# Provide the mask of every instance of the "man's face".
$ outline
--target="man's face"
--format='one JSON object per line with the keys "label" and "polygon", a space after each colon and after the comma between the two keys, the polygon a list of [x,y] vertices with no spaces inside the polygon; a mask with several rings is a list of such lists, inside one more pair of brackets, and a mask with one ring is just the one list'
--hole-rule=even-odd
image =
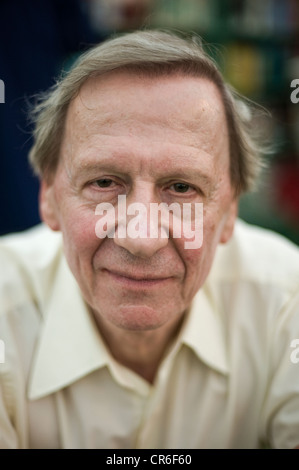
{"label": "man's face", "polygon": [[[41,211],[44,219],[53,229],[62,231],[66,258],[87,303],[100,321],[113,324],[125,329],[142,330],[154,329],[179,319],[191,304],[192,299],[207,277],[218,243],[224,243],[230,238],[235,218],[236,207],[229,175],[229,141],[223,105],[217,88],[209,80],[178,75],[158,78],[147,78],[124,72],[117,72],[101,78],[93,78],[86,82],[68,110],[60,162],[52,183],[42,182]],[[186,250],[184,232],[180,238],[173,238],[171,226],[169,238],[98,238],[94,229],[100,217],[94,214],[98,204],[108,202],[116,208],[119,195],[125,195],[127,206],[138,201],[148,208],[150,203],[185,204],[203,203],[203,241],[201,247]]]}

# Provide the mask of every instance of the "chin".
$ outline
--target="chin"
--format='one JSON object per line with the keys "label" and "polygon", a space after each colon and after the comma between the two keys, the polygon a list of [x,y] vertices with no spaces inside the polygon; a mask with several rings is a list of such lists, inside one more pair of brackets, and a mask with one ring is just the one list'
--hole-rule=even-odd
{"label": "chin", "polygon": [[104,318],[109,321],[121,329],[133,331],[146,331],[158,329],[164,325],[173,318],[173,314],[171,314],[166,311],[157,310],[152,307],[143,305],[130,305],[126,306],[123,306],[119,308],[114,312],[110,310],[109,315]]}

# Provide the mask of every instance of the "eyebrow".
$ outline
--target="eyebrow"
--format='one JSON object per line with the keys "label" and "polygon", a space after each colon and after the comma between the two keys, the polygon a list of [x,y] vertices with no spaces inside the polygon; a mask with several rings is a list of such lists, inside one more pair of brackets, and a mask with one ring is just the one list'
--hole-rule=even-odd
{"label": "eyebrow", "polygon": [[[112,163],[110,157],[101,157],[100,161],[95,162],[94,159],[84,158],[69,176],[73,179],[94,178],[97,172],[107,172],[107,174],[113,174],[120,177],[124,177],[125,175],[129,175],[130,171],[129,169],[124,167],[124,162],[115,160]],[[177,165],[170,170],[166,170],[165,174],[158,179],[162,182],[171,179],[185,179],[194,183],[200,181],[205,188],[209,189],[209,193],[213,193],[217,187],[217,183],[213,180],[213,176],[206,173],[201,169],[196,169],[190,166],[181,168]],[[183,160],[179,156],[177,160]]]}

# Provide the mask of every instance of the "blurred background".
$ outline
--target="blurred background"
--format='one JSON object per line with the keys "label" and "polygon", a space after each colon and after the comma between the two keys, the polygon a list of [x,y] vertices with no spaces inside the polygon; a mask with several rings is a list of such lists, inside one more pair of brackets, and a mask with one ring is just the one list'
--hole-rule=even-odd
{"label": "blurred background", "polygon": [[31,144],[31,130],[28,118],[28,103],[33,95],[52,86],[62,69],[67,70],[79,54],[91,45],[102,41],[114,33],[128,31],[141,27],[152,28],[166,28],[199,34],[203,39],[208,51],[218,63],[227,81],[240,92],[267,109],[271,114],[271,121],[261,119],[260,126],[276,149],[268,159],[269,164],[256,191],[242,197],[240,204],[240,217],[250,222],[279,232],[299,245],[299,103],[291,102],[291,81],[299,78],[299,0],[42,0],[0,0],[0,79],[5,83],[5,103],[0,103],[0,234],[23,230],[40,222],[38,211],[38,182],[27,164],[27,157]]}

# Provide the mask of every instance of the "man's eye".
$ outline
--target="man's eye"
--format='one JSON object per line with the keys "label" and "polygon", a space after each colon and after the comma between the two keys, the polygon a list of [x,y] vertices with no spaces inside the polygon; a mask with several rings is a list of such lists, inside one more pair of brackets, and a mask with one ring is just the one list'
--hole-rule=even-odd
{"label": "man's eye", "polygon": [[112,180],[107,178],[103,178],[103,179],[96,180],[95,183],[98,187],[102,188],[106,188],[110,187],[113,182]]}
{"label": "man's eye", "polygon": [[173,187],[175,192],[181,193],[185,193],[190,189],[190,185],[183,183],[176,183],[171,186]]}

